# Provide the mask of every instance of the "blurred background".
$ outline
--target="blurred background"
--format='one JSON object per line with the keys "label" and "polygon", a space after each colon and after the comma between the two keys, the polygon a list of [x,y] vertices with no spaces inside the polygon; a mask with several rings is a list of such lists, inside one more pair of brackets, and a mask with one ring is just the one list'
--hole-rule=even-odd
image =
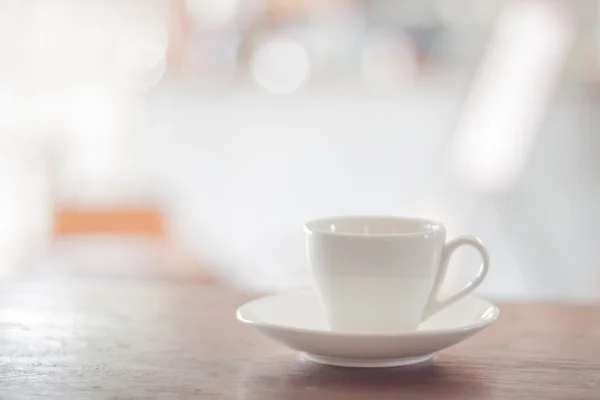
{"label": "blurred background", "polygon": [[[585,301],[600,300],[600,157],[600,9],[597,0],[189,0],[0,0],[0,275],[6,279],[28,273],[132,279],[219,280],[257,290],[279,290],[311,284],[304,256],[303,221],[328,215],[361,214],[412,215],[442,220],[451,236],[466,233],[479,235],[490,249],[493,266],[479,293],[501,299],[546,299]],[[449,289],[468,279],[477,268],[477,256],[466,250],[453,259]]]}

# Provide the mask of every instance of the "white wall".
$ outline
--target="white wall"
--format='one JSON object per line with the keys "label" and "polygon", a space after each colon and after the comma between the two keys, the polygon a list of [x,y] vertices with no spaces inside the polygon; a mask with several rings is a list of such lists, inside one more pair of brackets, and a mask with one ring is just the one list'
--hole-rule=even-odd
{"label": "white wall", "polygon": [[[599,211],[593,205],[599,194],[594,171],[582,175],[587,163],[584,141],[595,124],[588,118],[588,126],[581,126],[591,110],[587,99],[571,92],[555,102],[521,179],[507,192],[490,196],[468,190],[449,174],[445,158],[463,91],[460,84],[441,79],[386,98],[353,91],[343,95],[302,95],[286,98],[244,93],[236,96],[195,97],[171,92],[159,92],[149,103],[145,147],[156,178],[164,190],[163,196],[173,213],[172,226],[191,250],[218,272],[234,276],[235,281],[267,289],[308,285],[309,276],[304,259],[302,224],[305,220],[323,215],[368,213],[377,214],[417,215],[444,220],[450,234],[469,233],[479,235],[489,245],[493,260],[491,272],[480,292],[501,297],[557,297],[575,299],[594,297],[600,293],[596,264],[599,257],[592,240]],[[453,280],[456,285],[475,271],[477,259],[466,250],[454,264]]]}

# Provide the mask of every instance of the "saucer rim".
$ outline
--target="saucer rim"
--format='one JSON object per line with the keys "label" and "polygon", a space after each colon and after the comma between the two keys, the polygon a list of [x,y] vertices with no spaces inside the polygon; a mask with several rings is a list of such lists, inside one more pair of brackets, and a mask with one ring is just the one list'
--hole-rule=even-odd
{"label": "saucer rim", "polygon": [[305,289],[298,289],[285,292],[271,294],[259,297],[248,301],[237,308],[236,313],[236,319],[241,322],[256,329],[276,329],[291,332],[341,337],[362,337],[366,338],[371,337],[403,337],[405,338],[456,334],[477,331],[487,327],[494,323],[500,317],[500,308],[492,302],[475,294],[470,294],[465,296],[479,299],[490,305],[492,311],[489,316],[485,314],[477,322],[452,328],[408,331],[388,332],[353,332],[326,330],[311,328],[295,327],[287,325],[255,321],[244,317],[242,309],[250,305],[254,302],[263,301],[270,298],[276,298],[281,296],[295,294],[316,295],[315,290]]}

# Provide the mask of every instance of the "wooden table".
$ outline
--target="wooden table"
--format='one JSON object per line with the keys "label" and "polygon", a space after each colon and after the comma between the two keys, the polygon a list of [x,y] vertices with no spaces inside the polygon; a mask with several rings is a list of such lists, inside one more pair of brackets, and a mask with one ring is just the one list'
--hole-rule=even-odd
{"label": "wooden table", "polygon": [[0,291],[0,396],[2,400],[39,398],[48,399],[258,399],[388,399],[600,399],[600,306],[524,304],[505,304],[498,323],[468,341],[438,354],[433,363],[416,367],[370,370],[347,369],[317,365],[299,359],[296,353],[272,342],[237,322],[234,317],[235,308],[250,297],[218,286],[204,285],[189,286],[156,282],[74,281],[54,280],[5,283]]}

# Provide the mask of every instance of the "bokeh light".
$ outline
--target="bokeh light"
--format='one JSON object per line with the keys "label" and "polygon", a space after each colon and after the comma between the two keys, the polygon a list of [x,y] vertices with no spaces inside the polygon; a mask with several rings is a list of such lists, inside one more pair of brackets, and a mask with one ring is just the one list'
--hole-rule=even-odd
{"label": "bokeh light", "polygon": [[204,27],[211,28],[217,28],[225,25],[232,21],[238,10],[238,0],[187,0],[186,3],[187,9],[191,17],[199,24]]}
{"label": "bokeh light", "polygon": [[308,80],[311,69],[311,62],[308,54],[305,48],[295,41],[284,39],[274,39],[261,46],[252,60],[251,68],[252,76],[259,85],[267,91],[274,94],[286,94],[294,92],[298,89]]}
{"label": "bokeh light", "polygon": [[126,29],[121,36],[118,45],[118,60],[120,77],[126,85],[132,85],[136,87],[144,88],[152,86],[158,82],[162,77],[165,71],[166,61],[166,54],[168,43],[168,33],[164,25],[157,21],[151,20],[137,21]]}

